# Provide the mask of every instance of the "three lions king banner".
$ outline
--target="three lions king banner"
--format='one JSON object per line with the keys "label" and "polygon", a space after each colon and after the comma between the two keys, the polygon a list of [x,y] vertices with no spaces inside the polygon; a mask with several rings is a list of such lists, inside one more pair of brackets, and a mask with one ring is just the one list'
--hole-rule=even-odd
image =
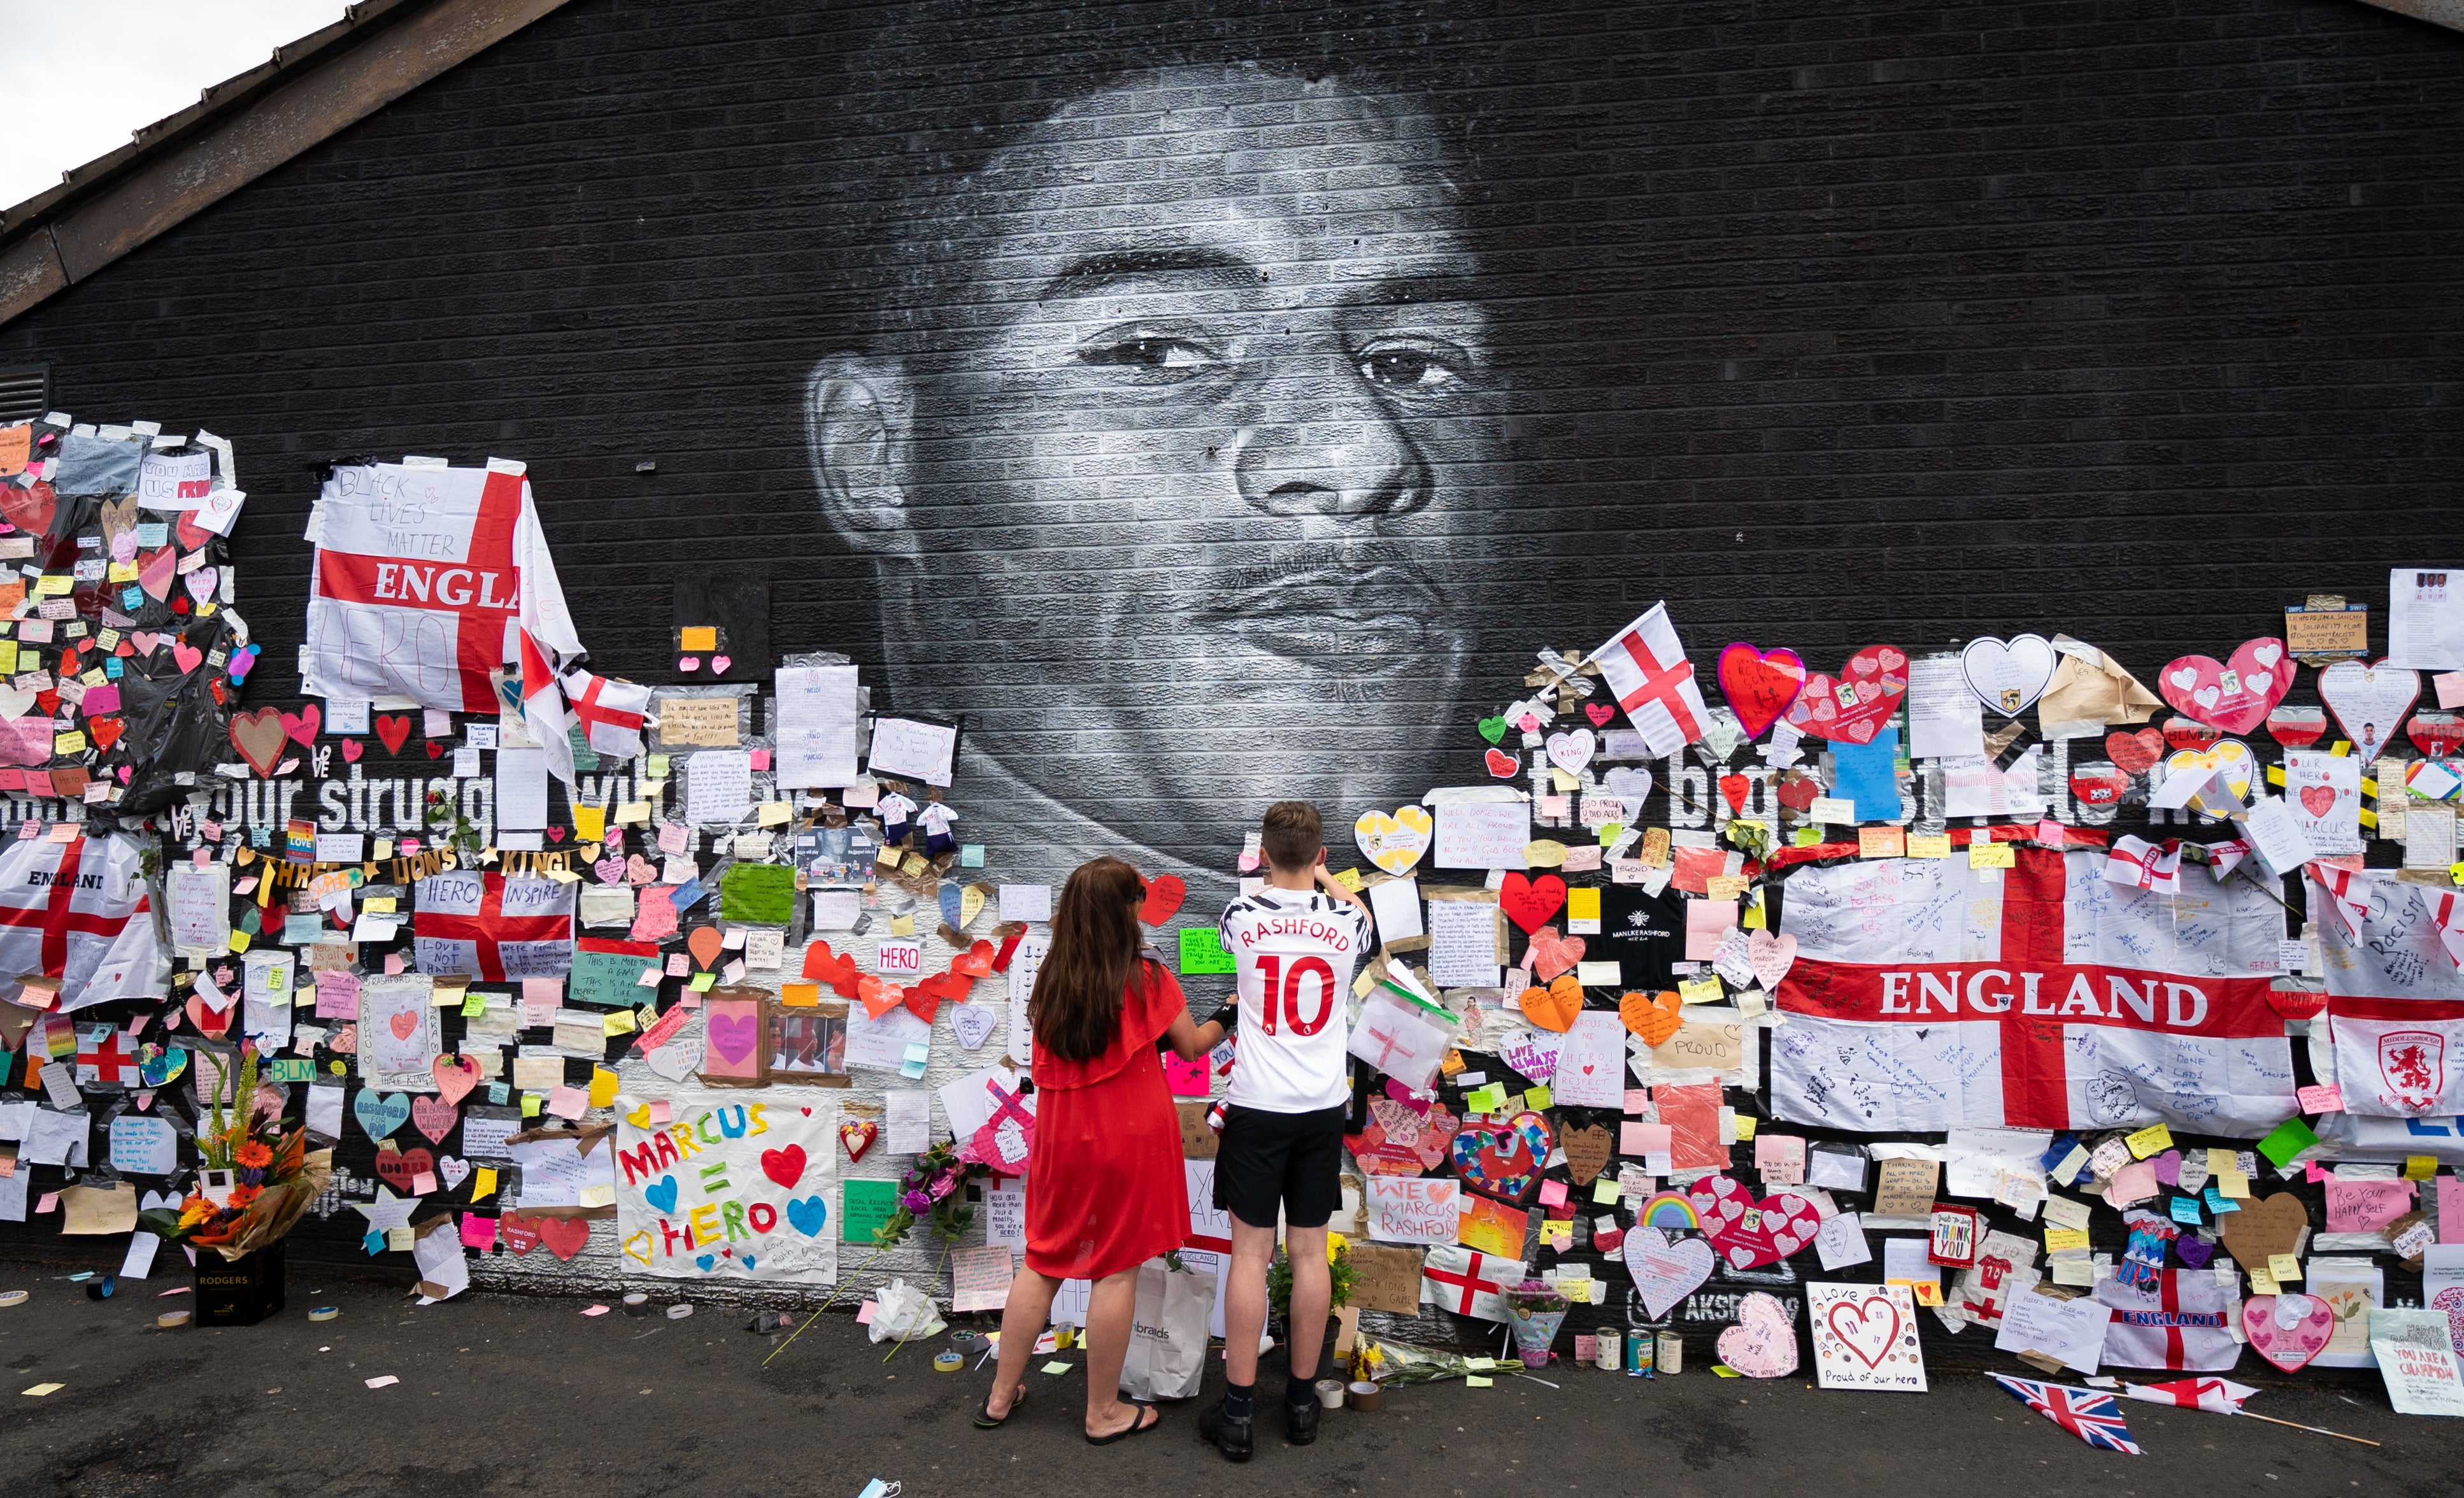
{"label": "three lions king banner", "polygon": [[1787,883],[1780,914],[1798,953],[1777,994],[1787,1022],[1773,1033],[1771,1083],[1774,1111],[1781,1119],[1865,1132],[1985,1127],[2098,1129],[2160,1121],[2217,1135],[2259,1135],[2296,1112],[2289,1043],[2269,999],[2283,925],[2282,908],[2261,888],[2186,864],[2176,895],[2131,888],[2101,877],[2103,853],[2019,848],[2012,870],[1970,868],[1968,858],[1868,860],[1800,870]]}

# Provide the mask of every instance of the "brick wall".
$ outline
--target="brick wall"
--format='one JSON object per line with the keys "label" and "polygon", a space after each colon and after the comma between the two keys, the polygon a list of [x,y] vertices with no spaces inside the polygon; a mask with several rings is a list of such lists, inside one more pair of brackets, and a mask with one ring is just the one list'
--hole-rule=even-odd
{"label": "brick wall", "polygon": [[773,650],[847,650],[889,706],[966,715],[972,751],[954,800],[1013,872],[1119,846],[1215,879],[1263,801],[1298,789],[1342,816],[1482,775],[1472,720],[1516,695],[1532,649],[1589,646],[1664,597],[1702,662],[1732,637],[1795,648],[1818,670],[1879,638],[1920,651],[2027,628],[2089,637],[2142,672],[2188,650],[2224,655],[2312,590],[2383,603],[2389,565],[2453,558],[2458,544],[2464,201],[2453,166],[2464,105],[2464,38],[2333,0],[1889,8],[1822,5],[1278,7],[861,6],[580,0],[4,327],[0,362],[54,361],[57,404],[90,420],[146,416],[231,437],[252,499],[237,539],[245,611],[267,648],[249,700],[288,701],[309,555],[300,536],[321,458],[410,452],[525,458],[593,666],[665,682],[674,567],[727,567],[770,580]]}

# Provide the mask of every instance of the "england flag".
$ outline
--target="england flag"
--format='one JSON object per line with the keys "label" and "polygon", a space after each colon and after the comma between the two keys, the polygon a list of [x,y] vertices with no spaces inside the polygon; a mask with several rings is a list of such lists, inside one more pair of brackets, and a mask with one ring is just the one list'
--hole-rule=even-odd
{"label": "england flag", "polygon": [[[79,836],[64,843],[46,838],[15,841],[0,853],[0,980],[14,984],[7,996],[22,1004],[67,1013],[116,1000],[163,997],[168,992],[169,965],[158,938],[154,908],[142,870],[142,855],[133,838],[116,836],[101,840]],[[46,990],[56,990],[56,1003],[43,997]]]}
{"label": "england flag", "polygon": [[2319,920],[2327,993],[2326,1030],[2345,1111],[2358,1117],[2422,1119],[2464,1113],[2464,975],[2451,947],[2448,924],[2457,903],[2450,892],[2401,882],[2393,870],[2346,870],[2309,865],[2314,905],[2323,905],[2328,918]]}
{"label": "england flag", "polygon": [[2258,1136],[2296,1112],[2289,1043],[2268,1000],[2284,926],[2280,905],[2246,880],[2219,883],[2200,865],[2182,868],[2177,896],[2123,886],[2101,878],[2102,851],[2019,848],[2010,870],[1972,869],[1966,859],[1865,861],[1795,870],[1784,885],[1781,916],[1799,955],[1778,988],[1790,1023],[1772,1033],[1772,1100],[1780,1119],[1864,1132],[1988,1127],[2098,1130],[2159,1122],[2217,1135]]}
{"label": "england flag", "polygon": [[1655,758],[1671,758],[1703,735],[1709,713],[1680,638],[1661,602],[1612,637],[1589,658],[1599,665],[1611,694],[1622,707]]}

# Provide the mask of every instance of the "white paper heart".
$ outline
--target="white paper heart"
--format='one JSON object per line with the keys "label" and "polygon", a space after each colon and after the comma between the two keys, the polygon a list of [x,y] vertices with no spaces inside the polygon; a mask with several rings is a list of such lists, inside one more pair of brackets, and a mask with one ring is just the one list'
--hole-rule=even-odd
{"label": "white paper heart", "polygon": [[2038,698],[2049,684],[2058,660],[2052,644],[2038,634],[2025,633],[2005,642],[1991,636],[1971,640],[1961,653],[1963,674],[1971,692],[1989,708],[2006,716],[2016,716]]}
{"label": "white paper heart", "polygon": [[1551,763],[1571,774],[1577,774],[1590,762],[1596,745],[1596,738],[1589,728],[1552,733],[1547,739],[1547,753]]}
{"label": "white paper heart", "polygon": [[697,1061],[698,1046],[672,1042],[648,1052],[644,1059],[654,1072],[671,1082],[682,1083],[692,1075]]}
{"label": "white paper heart", "polygon": [[34,703],[36,693],[11,688],[0,688],[0,718],[13,721],[25,715]]}
{"label": "white paper heart", "polygon": [[140,1202],[140,1211],[162,1210],[175,1212],[179,1210],[182,1198],[176,1193],[158,1191],[148,1191],[142,1196]]}
{"label": "white paper heart", "polygon": [[1650,1318],[1658,1320],[1706,1280],[1714,1267],[1714,1255],[1705,1241],[1688,1238],[1673,1243],[1658,1228],[1638,1226],[1627,1234],[1621,1249],[1638,1292],[1641,1296]]}
{"label": "white paper heart", "polygon": [[1748,932],[1743,927],[1731,927],[1723,936],[1712,958],[1714,971],[1733,987],[1744,988],[1752,986],[1756,980],[1756,973],[1749,959]]}
{"label": "white paper heart", "polygon": [[1644,801],[1648,798],[1655,780],[1649,770],[1629,766],[1618,766],[1608,770],[1603,782],[1607,793],[1618,801],[1626,822],[1630,824],[1639,818]]}
{"label": "white paper heart", "polygon": [[2376,760],[2419,698],[2420,680],[2418,672],[2383,665],[2365,667],[2356,659],[2335,662],[2321,672],[2317,687],[2321,699],[2334,716],[2344,737],[2352,741],[2365,764]]}
{"label": "white paper heart", "polygon": [[439,1172],[449,1190],[459,1188],[472,1173],[473,1166],[466,1160],[449,1156],[439,1157],[437,1163]]}
{"label": "white paper heart", "polygon": [[996,1025],[996,1019],[989,1006],[969,1003],[954,1006],[950,1011],[951,1023],[962,1047],[968,1050],[979,1049],[991,1035]]}

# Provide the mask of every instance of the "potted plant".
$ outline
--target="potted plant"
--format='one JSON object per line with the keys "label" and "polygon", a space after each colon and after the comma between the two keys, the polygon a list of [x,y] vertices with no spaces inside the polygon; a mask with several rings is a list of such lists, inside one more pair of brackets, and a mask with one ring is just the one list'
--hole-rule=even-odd
{"label": "potted plant", "polygon": [[1507,1291],[1505,1296],[1518,1351],[1526,1368],[1545,1368],[1551,1359],[1551,1347],[1571,1308],[1568,1298],[1554,1287],[1541,1280],[1526,1280]]}
{"label": "potted plant", "polygon": [[199,1052],[198,1065],[216,1068],[209,1115],[198,1132],[199,1183],[175,1213],[160,1209],[141,1213],[141,1224],[167,1242],[184,1244],[195,1250],[195,1322],[200,1325],[253,1325],[284,1307],[281,1241],[330,1181],[332,1151],[306,1149],[304,1125],[281,1118],[282,1092],[260,1090],[258,1059],[253,1043],[243,1042],[228,1112],[222,1100],[228,1071],[213,1052]]}
{"label": "potted plant", "polygon": [[[1337,1311],[1348,1305],[1354,1276],[1348,1241],[1341,1233],[1330,1232],[1328,1236],[1328,1256],[1330,1270],[1330,1311]],[[1288,1324],[1292,1278],[1287,1250],[1279,1249],[1268,1267],[1267,1286],[1271,1316],[1269,1332],[1275,1331],[1274,1323],[1284,1323],[1283,1334],[1289,1335]]]}

